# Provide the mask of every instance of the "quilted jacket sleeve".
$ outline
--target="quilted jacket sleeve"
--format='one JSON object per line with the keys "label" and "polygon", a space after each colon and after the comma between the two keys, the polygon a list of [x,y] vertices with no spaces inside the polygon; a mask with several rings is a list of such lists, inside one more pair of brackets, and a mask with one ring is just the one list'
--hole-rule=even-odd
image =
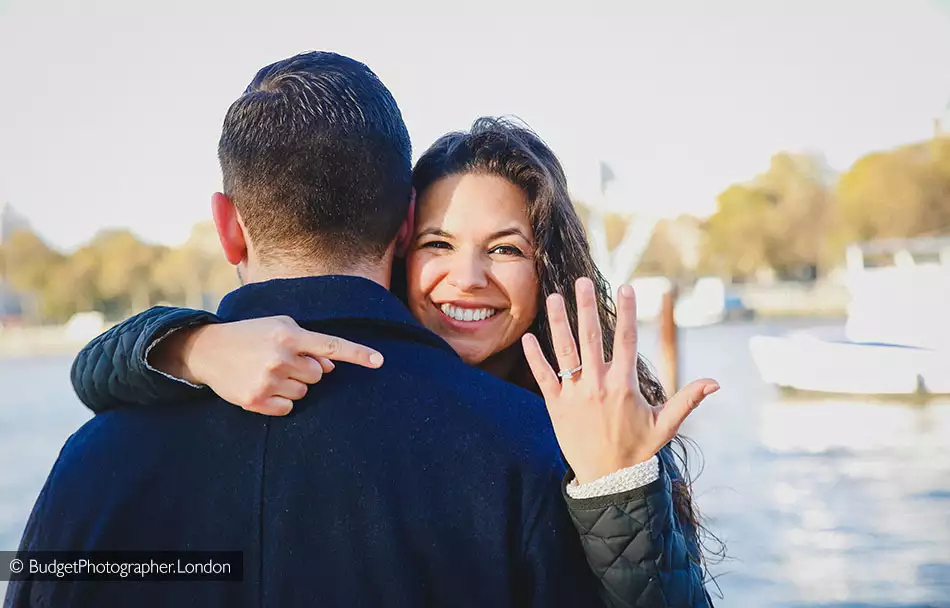
{"label": "quilted jacket sleeve", "polygon": [[170,399],[181,400],[202,394],[205,389],[198,389],[154,371],[146,365],[146,356],[151,345],[175,329],[221,321],[209,312],[182,308],[154,307],[128,319],[94,339],[80,351],[73,363],[71,374],[72,384],[80,400],[96,413],[121,406],[147,404]]}
{"label": "quilted jacket sleeve", "polygon": [[[677,475],[669,457],[661,457],[661,477],[650,484],[624,493],[585,499],[574,499],[563,492],[574,524],[580,535],[589,565],[601,583],[602,601],[611,608],[708,608],[713,605],[703,583],[703,568],[696,560],[696,542],[695,531],[683,527],[676,517],[673,507],[671,473]],[[574,477],[569,471],[564,484]]]}

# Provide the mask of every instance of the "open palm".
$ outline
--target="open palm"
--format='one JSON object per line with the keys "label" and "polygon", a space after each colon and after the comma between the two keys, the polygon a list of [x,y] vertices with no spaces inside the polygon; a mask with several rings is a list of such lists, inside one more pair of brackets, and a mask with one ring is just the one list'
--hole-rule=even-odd
{"label": "open palm", "polygon": [[624,284],[618,291],[618,313],[612,362],[605,362],[602,331],[599,320],[594,285],[590,279],[582,278],[576,282],[579,348],[575,342],[569,323],[563,297],[556,294],[547,299],[547,310],[557,363],[561,371],[579,370],[572,374],[565,373],[563,382],[548,363],[535,336],[526,333],[523,340],[525,355],[545,400],[559,444],[579,483],[586,483],[622,469],[648,460],[672,439],[685,419],[706,397],[719,389],[718,383],[709,378],[693,381],[660,406],[651,406],[640,389],[637,371],[638,343],[636,300],[633,288]]}

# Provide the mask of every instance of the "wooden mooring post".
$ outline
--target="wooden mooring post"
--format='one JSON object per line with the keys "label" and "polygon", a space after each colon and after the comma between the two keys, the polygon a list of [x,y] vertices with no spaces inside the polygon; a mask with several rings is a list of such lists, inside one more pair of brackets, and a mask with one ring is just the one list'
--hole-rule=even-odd
{"label": "wooden mooring post", "polygon": [[679,390],[679,365],[678,332],[674,313],[677,296],[677,290],[675,286],[663,295],[660,319],[660,334],[661,350],[663,361],[663,386],[669,398]]}

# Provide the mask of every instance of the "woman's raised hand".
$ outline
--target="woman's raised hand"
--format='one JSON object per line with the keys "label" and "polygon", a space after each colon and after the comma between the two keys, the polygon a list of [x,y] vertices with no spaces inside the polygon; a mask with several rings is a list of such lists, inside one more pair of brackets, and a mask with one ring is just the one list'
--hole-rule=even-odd
{"label": "woman's raised hand", "polygon": [[586,483],[617,471],[648,460],[672,439],[685,419],[706,397],[720,388],[713,379],[702,379],[691,382],[661,406],[652,407],[641,392],[637,373],[638,341],[636,301],[632,286],[624,285],[619,289],[617,303],[618,313],[612,361],[605,363],[602,336],[594,287],[591,279],[581,278],[576,283],[580,349],[576,344],[569,324],[563,296],[555,294],[547,299],[547,308],[554,350],[563,381],[547,361],[535,336],[526,333],[522,341],[528,363],[544,397],[561,450],[574,471],[578,483]]}
{"label": "woman's raised hand", "polygon": [[336,337],[308,331],[299,327],[290,317],[276,316],[179,330],[157,345],[153,365],[163,371],[194,383],[207,385],[223,399],[250,411],[268,415],[286,415],[293,409],[293,402],[304,397],[310,384],[318,382],[335,367],[332,361],[343,361],[370,368],[379,368],[383,362],[382,355],[371,348]]}

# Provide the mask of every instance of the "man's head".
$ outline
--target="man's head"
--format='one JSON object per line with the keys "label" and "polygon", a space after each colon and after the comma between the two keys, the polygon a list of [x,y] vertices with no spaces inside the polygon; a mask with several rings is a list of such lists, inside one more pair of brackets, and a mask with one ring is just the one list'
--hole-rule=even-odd
{"label": "man's head", "polygon": [[310,52],[279,61],[260,70],[242,96],[231,105],[225,118],[218,153],[223,175],[224,193],[214,195],[213,208],[219,235],[229,261],[242,267],[247,280],[320,273],[360,271],[385,263],[397,237],[406,238],[411,192],[411,151],[408,131],[392,94],[366,65],[352,59],[329,52]]}

